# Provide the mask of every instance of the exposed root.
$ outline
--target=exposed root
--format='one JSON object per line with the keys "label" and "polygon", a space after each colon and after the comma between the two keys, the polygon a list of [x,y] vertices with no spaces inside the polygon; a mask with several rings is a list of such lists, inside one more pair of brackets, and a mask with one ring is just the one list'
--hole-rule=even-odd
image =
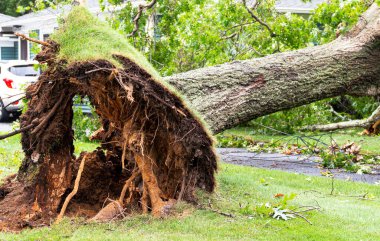
{"label": "exposed root", "polygon": [[140,173],[140,171],[138,170],[136,171],[134,171],[131,177],[126,181],[124,185],[121,193],[119,199],[119,203],[123,204],[123,201],[127,190],[130,186],[131,184],[134,180]]}
{"label": "exposed root", "polygon": [[58,101],[51,110],[44,118],[33,130],[31,133],[34,134],[38,133],[39,131],[43,129],[50,119],[55,113],[65,97],[65,95],[61,95],[60,99]]}
{"label": "exposed root", "polygon": [[85,155],[82,159],[80,165],[77,176],[76,175],[75,183],[74,187],[71,193],[67,196],[59,214],[55,222],[56,224],[60,222],[64,215],[67,207],[70,201],[76,194],[79,188],[79,185],[82,173],[84,168],[87,155]]}
{"label": "exposed root", "polygon": [[142,156],[138,154],[135,154],[135,159],[139,168],[141,171],[143,179],[146,184],[150,199],[151,200],[152,210],[153,215],[157,217],[161,217],[167,213],[164,213],[164,207],[166,204],[162,199],[161,197],[162,193],[159,187],[158,188],[158,183],[156,177],[153,172],[152,160],[151,157],[146,156]]}
{"label": "exposed root", "polygon": [[149,210],[148,206],[149,204],[148,205],[148,200],[149,196],[148,195],[148,191],[145,183],[143,183],[143,193],[141,199],[141,206],[142,208],[143,214],[147,214]]}
{"label": "exposed root", "polygon": [[[23,220],[28,215],[23,227],[50,223],[50,219],[56,219],[57,224],[65,215],[72,216],[83,216],[93,221],[108,221],[124,216],[125,212],[138,211],[160,217],[167,215],[177,199],[194,203],[196,187],[212,193],[215,186],[216,157],[212,144],[212,139],[201,123],[179,97],[162,83],[129,59],[119,55],[114,55],[115,59],[120,62],[123,68],[118,68],[108,61],[102,60],[69,64],[56,59],[56,52],[60,47],[50,41],[51,48],[43,47],[42,51],[37,57],[38,61],[48,63],[48,67],[39,78],[38,82],[29,86],[26,93],[29,108],[21,118],[21,129],[33,124],[33,128],[23,131],[22,142],[25,157],[17,176],[20,183],[18,193],[9,189],[0,194],[0,215],[5,222],[5,227],[15,227],[13,220]],[[99,117],[102,127],[92,135],[91,139],[100,140],[100,146],[92,153],[81,153],[79,158],[75,159],[74,154],[72,121],[73,115],[72,100],[75,95],[87,96]],[[15,218],[9,215],[20,206],[17,201],[9,208],[4,208],[7,203],[19,197],[24,208],[18,213],[19,217]],[[104,207],[104,200],[113,200]]]}
{"label": "exposed root", "polygon": [[23,132],[28,130],[34,127],[35,125],[36,124],[31,124],[29,125],[24,127],[9,133],[2,135],[0,135],[0,140],[5,139],[7,138]]}

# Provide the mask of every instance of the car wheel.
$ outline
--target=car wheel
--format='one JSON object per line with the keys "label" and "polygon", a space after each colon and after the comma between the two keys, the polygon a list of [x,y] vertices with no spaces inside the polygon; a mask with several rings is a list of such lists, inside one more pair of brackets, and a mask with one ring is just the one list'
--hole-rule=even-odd
{"label": "car wheel", "polygon": [[9,120],[9,112],[3,107],[1,103],[0,104],[0,122],[3,122]]}

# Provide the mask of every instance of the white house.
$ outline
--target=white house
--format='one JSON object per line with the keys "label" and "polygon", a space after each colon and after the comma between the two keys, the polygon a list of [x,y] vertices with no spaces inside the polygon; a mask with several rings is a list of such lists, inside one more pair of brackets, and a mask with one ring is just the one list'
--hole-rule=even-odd
{"label": "white house", "polygon": [[[34,12],[17,17],[13,17],[1,14],[0,15],[0,62],[12,60],[29,60],[34,58],[33,54],[30,50],[31,46],[28,42],[14,35],[15,32],[23,33],[27,35],[32,32],[35,33],[33,37],[42,40],[46,40],[51,33],[58,27],[57,18],[71,9],[73,5],[66,5],[53,9],[49,8],[38,12]],[[276,4],[276,9],[280,12],[289,12],[304,15],[310,14],[311,11],[316,8],[318,4],[324,2],[324,0],[313,0],[310,2],[305,3],[300,0],[279,0]],[[102,18],[106,13],[101,12],[99,4],[99,0],[87,0],[86,5],[91,12]],[[130,0],[132,4],[137,5],[143,2],[142,0]]]}

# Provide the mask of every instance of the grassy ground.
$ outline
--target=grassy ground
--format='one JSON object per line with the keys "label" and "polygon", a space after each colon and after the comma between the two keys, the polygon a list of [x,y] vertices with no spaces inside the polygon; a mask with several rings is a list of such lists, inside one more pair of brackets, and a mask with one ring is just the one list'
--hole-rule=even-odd
{"label": "grassy ground", "polygon": [[[357,144],[362,146],[362,153],[365,154],[376,155],[380,155],[380,150],[379,146],[380,140],[380,136],[362,136],[358,134],[363,130],[356,129],[348,131],[338,131],[330,133],[322,133],[318,134],[312,133],[303,133],[298,136],[304,136],[305,140],[311,143],[315,143],[315,141],[307,137],[315,138],[327,144],[331,144],[331,137],[335,140],[339,146],[343,145],[349,141],[353,141]],[[295,144],[299,143],[302,145],[302,141],[295,135],[291,135],[287,136],[283,135],[262,135],[252,134],[252,127],[237,127],[224,132],[225,135],[235,135],[249,137],[256,141],[278,141],[282,143]]]}
{"label": "grassy ground", "polygon": [[[147,240],[380,240],[380,186],[335,180],[334,194],[330,196],[331,190],[331,180],[324,178],[299,175],[278,171],[272,171],[248,167],[221,164],[217,177],[219,185],[214,195],[209,196],[201,193],[200,202],[206,204],[210,201],[215,209],[237,215],[233,218],[226,217],[212,211],[196,209],[188,205],[182,204],[178,207],[175,215],[165,219],[154,219],[149,216],[137,215],[121,221],[104,224],[84,224],[82,219],[66,220],[61,224],[46,228],[27,230],[17,234],[7,233],[0,233],[0,240]],[[262,218],[254,215],[253,207],[260,203],[273,202],[276,193],[282,193],[287,194],[294,193],[298,196],[290,203],[294,205],[321,205],[321,212],[315,211],[307,214],[307,218],[314,224],[308,224],[305,220],[298,218],[287,221],[277,220],[268,217]],[[18,142],[20,137],[14,137],[6,141],[0,141],[0,170],[4,171],[0,176],[16,171],[19,160],[22,156]],[[95,144],[76,143],[76,148],[87,149],[93,148]],[[249,215],[243,215],[241,207],[247,207]],[[368,199],[359,198],[367,193]]]}

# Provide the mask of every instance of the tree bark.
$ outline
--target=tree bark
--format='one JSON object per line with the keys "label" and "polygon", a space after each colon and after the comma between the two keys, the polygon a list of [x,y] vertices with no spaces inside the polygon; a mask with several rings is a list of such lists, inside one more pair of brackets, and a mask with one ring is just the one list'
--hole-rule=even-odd
{"label": "tree bark", "polygon": [[193,108],[197,110],[205,119],[214,133],[218,133],[224,130],[264,115],[314,102],[326,98],[347,94],[360,96],[367,95],[378,95],[380,91],[380,8],[374,3],[363,15],[357,24],[349,33],[328,44],[304,49],[271,55],[266,57],[243,61],[237,61],[216,66],[199,69],[171,76],[165,79],[175,86],[189,100]]}

